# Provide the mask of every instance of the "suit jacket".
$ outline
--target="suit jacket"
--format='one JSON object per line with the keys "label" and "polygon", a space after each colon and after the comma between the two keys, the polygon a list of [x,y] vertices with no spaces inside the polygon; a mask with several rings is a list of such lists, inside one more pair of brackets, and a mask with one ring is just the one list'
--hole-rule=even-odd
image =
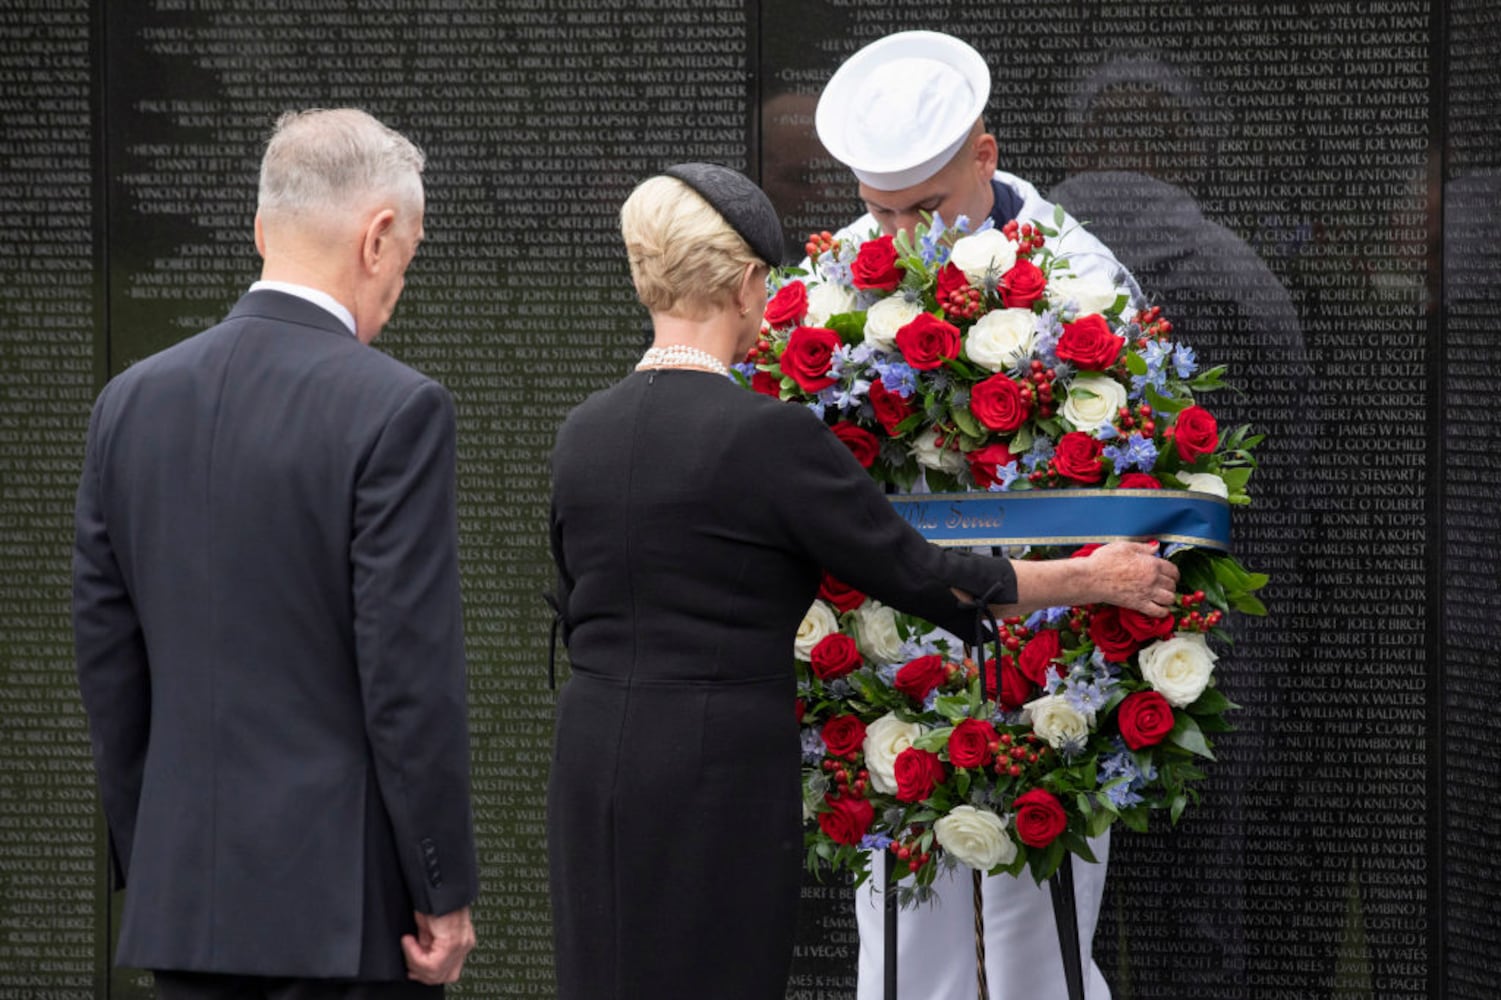
{"label": "suit jacket", "polygon": [[117,886],[127,888],[117,960],[133,967],[318,978],[405,979],[399,936],[413,926],[412,911],[443,914],[472,902],[477,882],[469,789],[465,670],[456,543],[454,408],[442,386],[357,341],[329,312],[294,296],[263,290],[246,294],[223,323],[132,366],[105,386],[93,410],[76,512],[74,616],[78,679],[87,713]]}

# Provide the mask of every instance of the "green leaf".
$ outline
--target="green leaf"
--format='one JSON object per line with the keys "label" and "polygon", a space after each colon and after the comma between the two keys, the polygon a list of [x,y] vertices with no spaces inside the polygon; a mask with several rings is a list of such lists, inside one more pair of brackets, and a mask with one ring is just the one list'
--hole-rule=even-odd
{"label": "green leaf", "polygon": [[826,328],[831,329],[838,334],[843,342],[850,344],[857,344],[863,339],[866,314],[862,310],[857,312],[843,313],[832,316],[826,321]]}
{"label": "green leaf", "polygon": [[972,781],[972,777],[968,770],[962,769],[957,771],[955,778],[957,792],[961,798],[967,798]]}
{"label": "green leaf", "polygon": [[1208,715],[1217,715],[1231,708],[1232,704],[1227,697],[1216,688],[1208,687],[1195,702],[1188,706],[1187,710],[1197,716]]}
{"label": "green leaf", "polygon": [[1138,806],[1120,812],[1120,819],[1127,827],[1136,832],[1147,833],[1149,826],[1148,813],[1145,807]]}
{"label": "green leaf", "polygon": [[1264,617],[1269,613],[1262,601],[1250,594],[1238,594],[1231,600],[1231,606],[1236,610],[1249,615]]}
{"label": "green leaf", "polygon": [[1060,228],[1064,225],[1066,218],[1066,214],[1061,204],[1054,204],[1053,221],[1054,226]]}
{"label": "green leaf", "polygon": [[1180,793],[1174,797],[1171,805],[1170,812],[1171,822],[1176,825],[1188,803],[1186,796]]}
{"label": "green leaf", "polygon": [[1145,388],[1145,397],[1155,412],[1162,413],[1168,413],[1175,414],[1192,404],[1192,399],[1176,399],[1164,396],[1155,389],[1152,385],[1148,384]]}
{"label": "green leaf", "polygon": [[936,752],[942,749],[945,745],[949,736],[953,731],[953,727],[943,727],[925,732],[912,742],[912,746],[919,749]]}
{"label": "green leaf", "polygon": [[1185,712],[1176,713],[1176,724],[1168,736],[1169,742],[1199,756],[1214,760],[1214,756],[1196,720]]}
{"label": "green leaf", "polygon": [[978,439],[986,436],[986,432],[969,409],[956,406],[950,408],[950,414],[957,426],[967,435]]}
{"label": "green leaf", "polygon": [[1138,352],[1132,351],[1127,351],[1125,357],[1127,368],[1130,374],[1140,376],[1145,376],[1148,371],[1148,365]]}

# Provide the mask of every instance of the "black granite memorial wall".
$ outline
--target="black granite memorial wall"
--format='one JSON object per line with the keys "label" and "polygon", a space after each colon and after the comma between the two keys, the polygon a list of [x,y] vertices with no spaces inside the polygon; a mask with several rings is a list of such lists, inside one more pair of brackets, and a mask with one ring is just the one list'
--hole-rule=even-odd
{"label": "black granite memorial wall", "polygon": [[[551,949],[543,849],[543,798],[553,697],[546,684],[546,457],[556,423],[573,403],[627,371],[644,340],[613,217],[633,183],[671,161],[712,159],[759,175],[782,215],[790,248],[859,214],[853,181],[812,135],[815,97],[840,60],[865,42],[906,26],[950,30],[988,56],[996,84],[986,120],[1001,144],[1001,164],[1069,208],[1112,248],[1205,359],[1228,364],[1244,393],[1214,399],[1223,423],[1253,421],[1267,432],[1254,508],[1238,513],[1234,534],[1245,563],[1272,574],[1267,621],[1241,622],[1219,676],[1241,710],[1199,805],[1177,827],[1117,835],[1095,953],[1118,997],[1479,998],[1495,994],[1501,735],[1488,684],[1501,631],[1497,569],[1495,319],[1501,276],[1501,117],[1496,104],[1501,15],[1485,0],[1294,3],[1044,0],[1009,5],[953,0],[914,5],[866,0],[543,0],[525,5],[466,0],[141,0],[0,0],[0,364],[0,699],[0,998],[150,996],[149,976],[108,966],[113,930],[84,724],[73,687],[67,604],[71,506],[90,400],[105,376],[216,321],[258,272],[251,234],[258,149],[278,111],[308,105],[360,104],[427,149],[427,238],[380,348],[444,381],[459,403],[462,547],[483,894],[476,916],[482,941],[455,996],[551,996]],[[847,887],[809,882],[790,997],[851,997],[857,944]]]}

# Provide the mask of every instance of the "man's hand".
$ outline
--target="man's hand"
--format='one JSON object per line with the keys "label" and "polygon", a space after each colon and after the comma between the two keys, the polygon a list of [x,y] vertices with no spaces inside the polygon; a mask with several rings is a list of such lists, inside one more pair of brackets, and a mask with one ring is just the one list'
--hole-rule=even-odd
{"label": "man's hand", "polygon": [[409,978],[428,985],[437,985],[458,982],[465,959],[476,943],[476,936],[470,919],[470,908],[467,906],[443,915],[414,914],[417,926],[417,935],[403,935],[401,942],[409,972]]}

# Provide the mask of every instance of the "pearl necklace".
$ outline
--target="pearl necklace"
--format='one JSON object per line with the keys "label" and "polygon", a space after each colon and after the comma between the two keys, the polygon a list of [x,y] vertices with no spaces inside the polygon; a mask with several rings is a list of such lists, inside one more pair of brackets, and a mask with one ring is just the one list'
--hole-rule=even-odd
{"label": "pearl necklace", "polygon": [[728,376],[729,372],[726,366],[715,356],[698,348],[686,345],[676,344],[664,346],[655,346],[648,349],[636,366],[636,370],[651,368],[701,368],[722,376]]}

